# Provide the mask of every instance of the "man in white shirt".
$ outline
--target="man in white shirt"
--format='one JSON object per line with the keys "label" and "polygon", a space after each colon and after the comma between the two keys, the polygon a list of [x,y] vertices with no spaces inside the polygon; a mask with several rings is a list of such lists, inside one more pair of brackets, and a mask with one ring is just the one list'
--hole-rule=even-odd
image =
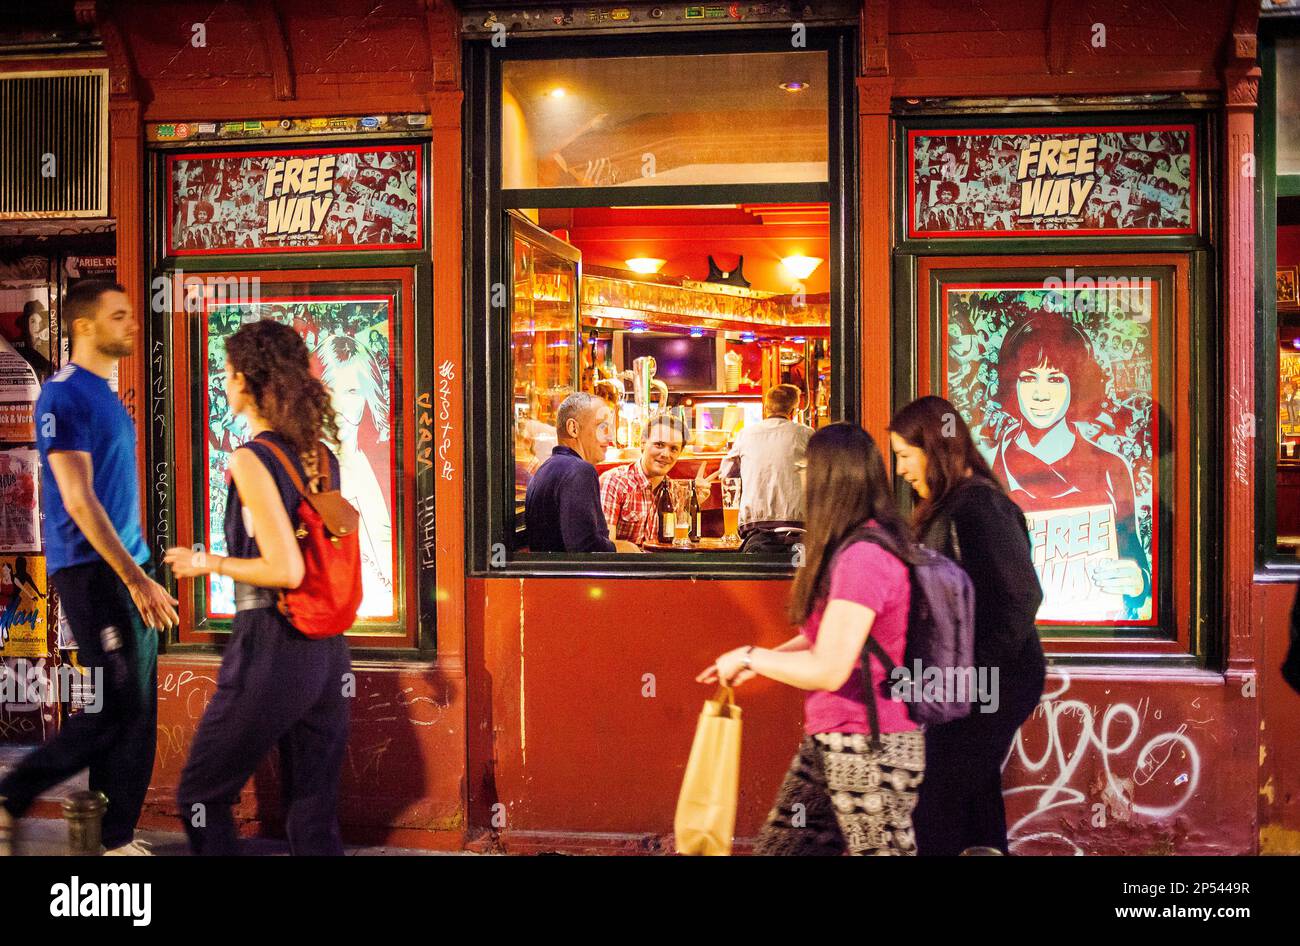
{"label": "man in white shirt", "polygon": [[793,385],[782,384],[769,389],[764,396],[764,419],[741,430],[720,468],[722,477],[739,475],[742,480],[740,517],[740,536],[745,537],[755,531],[802,525],[805,511],[803,489],[797,465],[804,460],[812,429],[791,420],[800,400],[800,390]]}

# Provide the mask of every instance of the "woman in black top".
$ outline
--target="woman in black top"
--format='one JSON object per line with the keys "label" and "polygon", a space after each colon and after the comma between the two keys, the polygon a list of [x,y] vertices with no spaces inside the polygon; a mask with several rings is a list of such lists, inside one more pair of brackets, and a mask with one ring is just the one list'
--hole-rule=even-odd
{"label": "woman in black top", "polygon": [[[216,575],[235,581],[235,612],[214,695],[200,722],[178,788],[179,812],[195,854],[227,855],[238,853],[232,805],[265,756],[277,747],[286,826],[292,855],[342,855],[343,849],[337,816],[339,783],[349,730],[349,651],[343,636],[309,640],[277,609],[277,591],[300,586],[306,569],[296,537],[301,496],[273,448],[278,448],[305,484],[315,479],[319,442],[337,443],[337,428],[328,390],[312,373],[306,345],[292,328],[269,319],[246,325],[227,340],[226,393],[231,411],[244,417],[252,438],[231,453],[225,523],[226,555],[207,554],[178,546],[164,556],[179,579]],[[327,452],[332,484],[339,483],[339,461]]]}
{"label": "woman in black top", "polygon": [[926,396],[906,406],[892,419],[890,438],[899,473],[921,498],[914,515],[915,532],[924,544],[960,562],[972,580],[975,593],[975,660],[997,697],[992,713],[977,705],[966,718],[926,729],[926,774],[913,820],[920,855],[958,855],[968,847],[985,846],[1007,852],[1006,820],[1002,794],[1001,769],[1017,730],[1038,705],[1045,681],[1046,663],[1034,619],[1043,597],[1032,560],[1024,514],[998,484],[955,406],[940,397]]}

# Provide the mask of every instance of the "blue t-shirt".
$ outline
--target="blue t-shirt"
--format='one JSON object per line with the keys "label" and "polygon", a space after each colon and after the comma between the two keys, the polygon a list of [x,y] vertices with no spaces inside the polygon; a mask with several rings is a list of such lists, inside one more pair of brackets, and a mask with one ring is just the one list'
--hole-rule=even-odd
{"label": "blue t-shirt", "polygon": [[37,444],[42,460],[41,493],[48,572],[102,560],[66,510],[47,457],[51,451],[76,451],[90,454],[93,471],[93,490],[128,553],[136,563],[144,563],[150,556],[140,527],[135,428],[129,415],[105,378],[75,364],[69,364],[50,377],[44,384],[35,409]]}

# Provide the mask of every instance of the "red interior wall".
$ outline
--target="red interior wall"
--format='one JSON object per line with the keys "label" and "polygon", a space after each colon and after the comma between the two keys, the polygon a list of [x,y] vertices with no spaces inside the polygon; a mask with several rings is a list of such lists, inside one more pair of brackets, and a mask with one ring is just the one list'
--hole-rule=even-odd
{"label": "red interior wall", "polygon": [[[760,216],[741,209],[693,208],[633,210],[594,208],[569,211],[540,211],[540,223],[547,228],[561,227],[569,232],[569,241],[583,251],[583,263],[626,269],[625,260],[638,257],[665,259],[662,274],[700,280],[707,278],[709,254],[724,272],[736,266],[743,255],[743,273],[753,289],[781,293],[793,292],[795,281],[780,264],[780,259],[794,254],[829,259],[829,233],[824,207],[795,222],[764,222]],[[803,283],[805,292],[812,294],[830,291],[829,265],[824,262]]]}
{"label": "red interior wall", "polygon": [[1276,265],[1280,267],[1300,265],[1300,225],[1290,225],[1277,227],[1276,254]]}

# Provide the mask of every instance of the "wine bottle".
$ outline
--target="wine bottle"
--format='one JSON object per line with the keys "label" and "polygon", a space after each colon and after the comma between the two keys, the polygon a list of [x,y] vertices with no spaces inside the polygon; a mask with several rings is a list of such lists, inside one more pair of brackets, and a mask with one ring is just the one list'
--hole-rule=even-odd
{"label": "wine bottle", "polygon": [[697,493],[693,483],[692,485],[689,503],[689,514],[690,518],[689,537],[692,543],[699,543],[701,535],[701,519],[702,515]]}
{"label": "wine bottle", "polygon": [[660,541],[667,544],[671,544],[674,538],[675,513],[667,478],[661,481],[656,493],[657,525],[657,533]]}

